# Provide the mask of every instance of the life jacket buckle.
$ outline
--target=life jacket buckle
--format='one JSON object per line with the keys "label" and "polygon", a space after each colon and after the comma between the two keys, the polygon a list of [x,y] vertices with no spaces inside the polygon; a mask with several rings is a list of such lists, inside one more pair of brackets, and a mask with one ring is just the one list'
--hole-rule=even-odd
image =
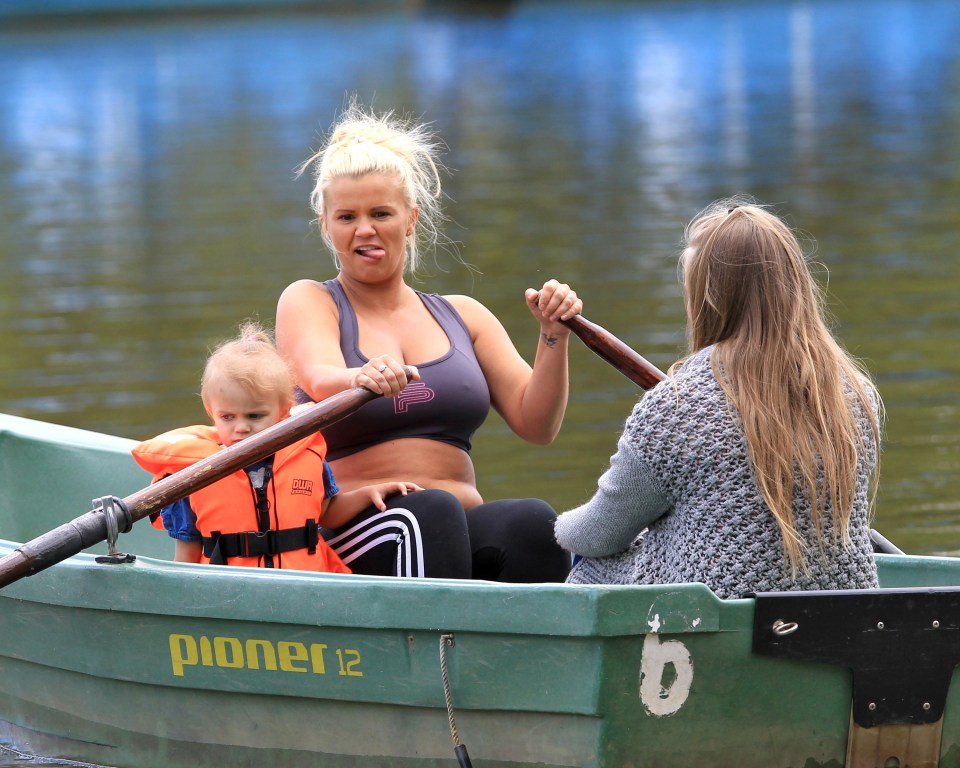
{"label": "life jacket buckle", "polygon": [[[272,556],[280,553],[278,545],[279,543],[277,537],[278,531],[272,529],[260,532],[247,532],[244,538],[245,557],[255,557],[261,555],[267,555]],[[255,551],[251,551],[251,539],[256,540],[254,547]]]}

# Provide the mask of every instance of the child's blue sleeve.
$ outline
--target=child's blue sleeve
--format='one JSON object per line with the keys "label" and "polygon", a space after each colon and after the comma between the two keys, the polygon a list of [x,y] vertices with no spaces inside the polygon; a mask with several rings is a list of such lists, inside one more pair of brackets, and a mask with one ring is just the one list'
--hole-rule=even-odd
{"label": "child's blue sleeve", "polygon": [[335,479],[332,469],[325,459],[323,462],[323,479],[325,492],[324,497],[326,499],[333,497],[340,492],[340,490]]}
{"label": "child's blue sleeve", "polygon": [[176,502],[169,506],[163,508],[160,513],[164,527],[172,538],[183,541],[202,541],[202,537],[196,526],[196,516],[190,504],[189,496]]}

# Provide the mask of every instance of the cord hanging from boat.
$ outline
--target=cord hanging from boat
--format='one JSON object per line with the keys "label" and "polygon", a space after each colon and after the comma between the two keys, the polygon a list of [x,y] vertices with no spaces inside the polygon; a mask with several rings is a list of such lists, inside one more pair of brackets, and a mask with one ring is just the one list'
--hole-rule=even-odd
{"label": "cord hanging from boat", "polygon": [[455,645],[455,636],[451,634],[443,634],[440,638],[440,664],[444,695],[450,729],[456,757],[461,768],[473,768],[465,745],[461,744],[457,729],[447,671],[446,649]]}

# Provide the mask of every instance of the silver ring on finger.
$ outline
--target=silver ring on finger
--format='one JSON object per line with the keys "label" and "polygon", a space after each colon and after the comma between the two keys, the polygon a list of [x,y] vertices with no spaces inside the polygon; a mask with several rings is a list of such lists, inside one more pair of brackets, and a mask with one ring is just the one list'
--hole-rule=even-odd
{"label": "silver ring on finger", "polygon": [[383,365],[378,366],[376,370],[380,373],[382,373],[386,370],[387,366],[385,364],[381,364]]}

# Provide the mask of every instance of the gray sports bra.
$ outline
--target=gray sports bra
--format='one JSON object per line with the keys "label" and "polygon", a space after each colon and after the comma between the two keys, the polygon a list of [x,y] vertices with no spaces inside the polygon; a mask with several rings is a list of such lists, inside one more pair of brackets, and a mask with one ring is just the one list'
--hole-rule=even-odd
{"label": "gray sports bra", "polygon": [[[327,458],[333,460],[352,454],[375,444],[398,438],[426,438],[448,443],[470,452],[472,435],[489,414],[490,396],[486,380],[477,360],[469,332],[460,316],[447,300],[436,294],[427,294],[417,291],[418,296],[451,341],[448,352],[436,360],[416,364],[422,380],[409,383],[395,398],[378,398],[362,406],[356,413],[322,431],[328,446]],[[348,367],[359,367],[369,361],[358,347],[358,326],[355,312],[337,280],[331,279],[322,283],[330,292],[339,310],[340,347]]]}

